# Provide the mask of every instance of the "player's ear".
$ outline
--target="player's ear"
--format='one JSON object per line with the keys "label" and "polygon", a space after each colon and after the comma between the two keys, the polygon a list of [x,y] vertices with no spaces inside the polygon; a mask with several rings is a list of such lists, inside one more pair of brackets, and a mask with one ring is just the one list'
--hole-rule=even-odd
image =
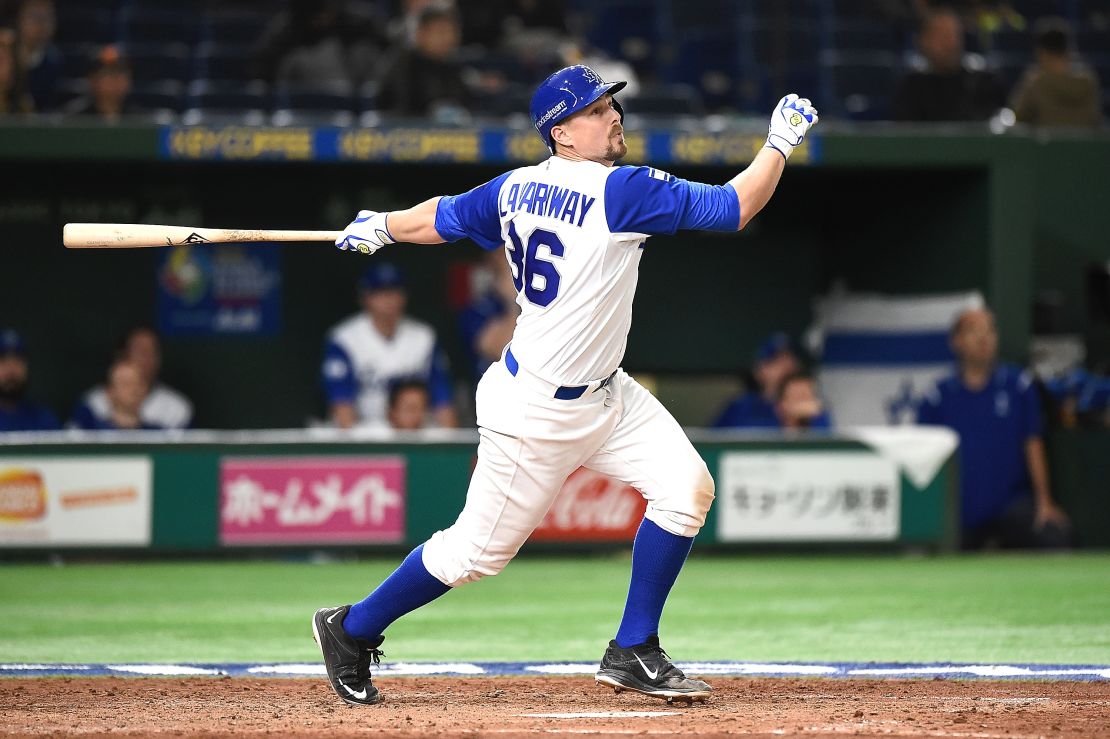
{"label": "player's ear", "polygon": [[573,141],[569,132],[562,125],[556,125],[551,130],[551,136],[556,144],[561,144],[565,146],[573,146]]}

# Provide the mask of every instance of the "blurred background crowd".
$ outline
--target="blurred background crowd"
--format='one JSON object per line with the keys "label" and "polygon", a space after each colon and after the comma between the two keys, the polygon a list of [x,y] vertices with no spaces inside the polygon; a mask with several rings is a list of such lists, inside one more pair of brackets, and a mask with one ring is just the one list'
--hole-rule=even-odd
{"label": "blurred background crowd", "polygon": [[530,88],[553,68],[583,61],[605,77],[631,81],[623,96],[632,124],[643,117],[718,114],[763,115],[787,88],[818,100],[823,119],[987,122],[1100,127],[1110,104],[1110,4],[1093,0],[693,0],[289,0],[285,2],[185,0],[170,4],[145,0],[6,0],[0,3],[0,115],[82,116],[111,122],[132,115],[187,124],[234,122],[279,125],[377,125],[384,116],[417,116],[445,124],[507,116],[524,126]]}

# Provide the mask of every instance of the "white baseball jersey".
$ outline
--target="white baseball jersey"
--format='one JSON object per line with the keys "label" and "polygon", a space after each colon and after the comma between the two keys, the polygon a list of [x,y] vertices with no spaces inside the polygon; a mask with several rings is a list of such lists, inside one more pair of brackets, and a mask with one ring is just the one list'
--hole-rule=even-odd
{"label": "white baseball jersey", "polygon": [[538,165],[516,169],[462,195],[440,198],[434,227],[446,241],[469,237],[487,249],[505,248],[522,308],[508,352],[484,373],[475,395],[480,444],[465,506],[454,525],[433,535],[423,548],[422,563],[440,581],[453,586],[500,572],[543,518],[568,476],[583,465],[636,487],[648,501],[646,517],[673,535],[692,537],[700,530],[714,495],[712,476],[676,421],[652,395],[618,367],[625,351],[642,249],[647,236],[688,228],[736,231],[740,221],[738,197],[732,187],[692,183],[648,167],[615,167],[554,157]]}
{"label": "white baseball jersey", "polygon": [[552,157],[540,164],[513,170],[463,195],[440,199],[435,226],[440,235],[450,241],[468,236],[486,249],[505,247],[522,307],[510,348],[516,358],[529,372],[558,385],[576,385],[609,376],[619,365],[625,350],[642,249],[649,234],[674,234],[678,229],[737,230],[740,218],[738,199],[733,187],[696,184],[649,167],[613,167]]}
{"label": "white baseball jersey", "polygon": [[[193,407],[190,401],[181,393],[161,383],[156,383],[142,404],[140,411],[140,418],[143,423],[152,427],[167,429],[184,429],[192,426]],[[83,403],[94,417],[101,419],[111,418],[111,409],[105,386],[97,386],[86,393]]]}
{"label": "white baseball jersey", "polygon": [[402,317],[392,337],[383,336],[374,326],[368,314],[359,313],[343,321],[330,331],[322,367],[322,378],[329,403],[351,403],[355,405],[362,425],[380,425],[386,421],[390,385],[395,381],[417,379],[428,383],[431,403],[435,407],[450,403],[451,389],[445,359],[437,346],[435,331],[427,324],[408,317]]}

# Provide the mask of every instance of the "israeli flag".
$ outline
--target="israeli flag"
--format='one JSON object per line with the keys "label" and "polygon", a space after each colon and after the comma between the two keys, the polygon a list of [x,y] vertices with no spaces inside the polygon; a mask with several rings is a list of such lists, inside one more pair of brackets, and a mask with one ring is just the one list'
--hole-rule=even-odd
{"label": "israeli flag", "polygon": [[838,427],[870,425],[900,425],[914,422],[917,405],[938,379],[954,370],[954,358],[949,345],[949,329],[958,315],[967,309],[983,306],[983,297],[977,292],[904,296],[840,292],[817,300],[815,324],[809,334],[809,343],[819,361],[818,381],[832,416]]}

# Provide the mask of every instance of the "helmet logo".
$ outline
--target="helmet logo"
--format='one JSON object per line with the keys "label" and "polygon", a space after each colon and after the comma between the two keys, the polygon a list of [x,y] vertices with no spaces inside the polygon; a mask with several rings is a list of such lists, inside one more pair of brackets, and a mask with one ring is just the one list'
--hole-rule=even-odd
{"label": "helmet logo", "polygon": [[568,105],[566,101],[562,100],[557,105],[550,109],[536,121],[536,127],[539,128],[559,114],[567,109]]}
{"label": "helmet logo", "polygon": [[595,84],[603,84],[603,82],[599,76],[589,67],[582,67],[582,75],[584,79]]}

